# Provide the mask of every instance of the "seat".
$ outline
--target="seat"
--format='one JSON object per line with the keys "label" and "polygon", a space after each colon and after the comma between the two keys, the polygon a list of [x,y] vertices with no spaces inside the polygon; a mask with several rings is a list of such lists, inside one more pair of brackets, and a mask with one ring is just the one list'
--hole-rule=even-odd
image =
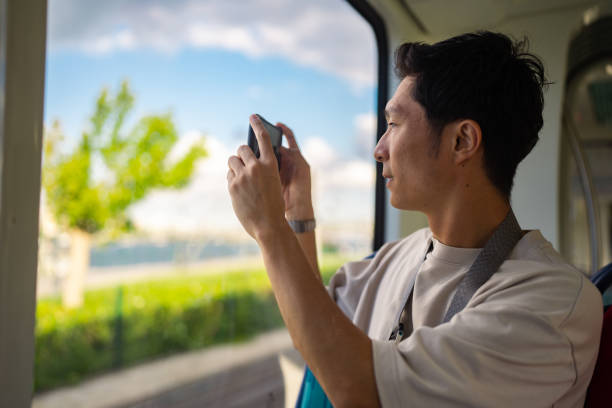
{"label": "seat", "polygon": [[612,403],[609,390],[612,380],[612,307],[609,306],[612,301],[608,296],[611,294],[606,293],[612,287],[612,263],[599,270],[596,274],[592,276],[591,280],[599,290],[604,298],[604,315],[600,346],[597,362],[587,393],[585,407],[590,408],[600,408],[610,407]]}
{"label": "seat", "polygon": [[612,262],[602,268],[594,275],[591,278],[592,283],[598,288],[600,292],[604,295],[605,293],[610,287],[612,283]]}

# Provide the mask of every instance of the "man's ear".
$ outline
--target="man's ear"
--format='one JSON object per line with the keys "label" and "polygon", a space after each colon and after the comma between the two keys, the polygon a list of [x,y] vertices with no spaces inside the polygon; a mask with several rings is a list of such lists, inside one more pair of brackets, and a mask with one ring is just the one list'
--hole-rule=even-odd
{"label": "man's ear", "polygon": [[455,164],[462,164],[473,157],[478,151],[482,142],[482,132],[480,126],[475,120],[468,119],[458,121],[455,127],[454,144],[453,152]]}

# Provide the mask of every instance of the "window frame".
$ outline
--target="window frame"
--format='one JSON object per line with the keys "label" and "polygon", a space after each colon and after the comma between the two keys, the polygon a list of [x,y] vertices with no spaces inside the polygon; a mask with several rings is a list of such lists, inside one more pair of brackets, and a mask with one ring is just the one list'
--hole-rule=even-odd
{"label": "window frame", "polygon": [[[374,33],[378,50],[377,97],[376,108],[377,122],[376,141],[377,143],[385,131],[386,123],[384,112],[389,93],[389,44],[386,26],[383,19],[373,7],[365,0],[346,0],[370,25]],[[376,162],[375,204],[374,229],[372,247],[373,251],[377,251],[385,242],[386,196],[385,182],[382,176],[382,163]]]}

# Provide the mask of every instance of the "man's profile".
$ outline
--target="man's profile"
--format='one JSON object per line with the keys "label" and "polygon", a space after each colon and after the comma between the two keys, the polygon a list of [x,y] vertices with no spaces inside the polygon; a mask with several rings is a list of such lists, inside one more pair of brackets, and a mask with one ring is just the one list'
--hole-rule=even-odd
{"label": "man's profile", "polygon": [[[542,62],[527,51],[525,42],[516,43],[499,33],[479,32],[455,37],[435,44],[405,43],[396,51],[396,72],[401,81],[385,110],[388,127],[372,153],[381,164],[393,207],[425,213],[430,225],[401,240],[385,244],[371,259],[348,263],[338,270],[325,289],[319,275],[312,227],[314,215],[310,193],[310,172],[291,130],[280,123],[290,148],[281,148],[281,171],[279,175],[272,147],[257,116],[250,116],[262,152],[259,161],[245,145],[228,161],[228,185],[234,210],[246,231],[258,241],[282,316],[295,344],[334,406],[437,407],[582,406],[597,355],[602,317],[601,297],[585,276],[565,262],[538,230],[523,231],[513,222],[516,238],[503,254],[497,242],[507,242],[506,220],[514,221],[510,199],[516,167],[535,146],[542,125],[543,91],[546,82]],[[486,276],[466,293],[464,281],[474,276]],[[489,262],[498,255],[499,265]]]}

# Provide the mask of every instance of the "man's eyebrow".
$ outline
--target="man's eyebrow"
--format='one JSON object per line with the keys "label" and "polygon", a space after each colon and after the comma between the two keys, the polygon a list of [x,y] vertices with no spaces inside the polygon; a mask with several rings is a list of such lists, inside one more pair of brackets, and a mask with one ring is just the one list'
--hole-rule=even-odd
{"label": "man's eyebrow", "polygon": [[393,113],[397,113],[401,110],[395,105],[390,105],[385,108],[385,117],[387,118]]}

